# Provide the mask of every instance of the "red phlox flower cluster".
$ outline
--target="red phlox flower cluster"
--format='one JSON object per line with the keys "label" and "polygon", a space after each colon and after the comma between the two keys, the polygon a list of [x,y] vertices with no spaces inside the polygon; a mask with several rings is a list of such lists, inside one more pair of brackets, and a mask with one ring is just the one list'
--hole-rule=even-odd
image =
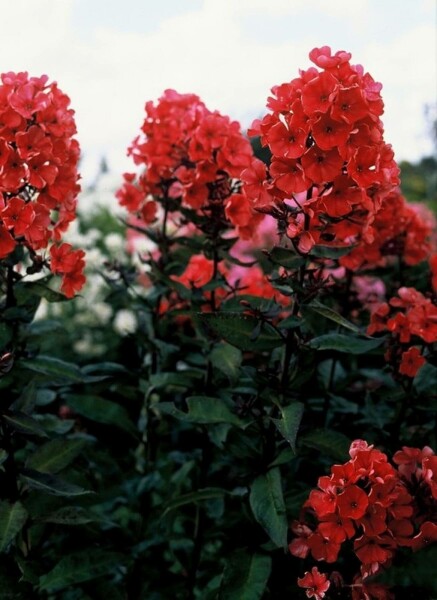
{"label": "red phlox flower cluster", "polygon": [[[38,251],[61,240],[61,236],[75,216],[77,195],[80,190],[78,178],[79,143],[72,137],[76,132],[73,110],[69,108],[70,100],[58,87],[55,82],[49,84],[47,75],[39,77],[29,77],[27,72],[15,73],[9,72],[1,75],[0,96],[0,259],[7,257],[19,244],[29,249],[31,258],[35,258]],[[75,280],[63,281],[63,287],[71,295],[83,286],[84,277],[77,275]],[[76,266],[76,273],[85,266],[81,257]]]}
{"label": "red phlox flower cluster", "polygon": [[130,172],[124,175],[124,184],[116,195],[121,205],[147,223],[153,222],[159,212],[156,199],[166,197],[183,200],[181,205],[202,212],[209,211],[212,205],[221,205],[231,226],[236,228],[240,236],[247,239],[251,237],[257,225],[264,217],[254,211],[247,198],[240,192],[241,184],[238,179],[243,168],[249,167],[254,159],[250,143],[242,134],[238,123],[219,113],[208,109],[198,96],[191,94],[180,94],[173,90],[166,90],[157,103],[146,102],[146,117],[142,126],[142,135],[137,137],[128,151],[137,165],[145,165],[145,170],[138,176]]}
{"label": "red phlox flower cluster", "polygon": [[391,333],[393,343],[387,352],[386,358],[398,372],[409,377],[414,377],[426,361],[420,350],[416,346],[411,346],[412,338],[419,338],[422,343],[431,344],[437,341],[437,307],[433,302],[431,298],[427,298],[414,288],[401,287],[398,292],[398,296],[391,298],[388,303],[382,303],[376,306],[371,315],[370,323],[367,329],[367,334],[372,335],[377,332],[387,331]]}
{"label": "red phlox flower cluster", "polygon": [[[370,225],[384,198],[398,183],[398,170],[390,144],[384,143],[382,122],[383,104],[380,94],[381,87],[360,65],[354,66],[349,63],[351,54],[341,51],[332,56],[329,46],[312,50],[309,57],[322,71],[312,67],[290,82],[274,87],[267,106],[271,111],[261,120],[253,124],[251,134],[260,135],[262,144],[269,147],[273,157],[268,170],[259,160],[241,173],[245,192],[256,209],[272,214],[288,223],[287,234],[301,253],[308,253],[314,244],[349,245],[361,239],[371,240]],[[294,198],[296,204],[287,208],[283,202]]]}
{"label": "red phlox flower cluster", "polygon": [[64,243],[59,246],[52,245],[50,249],[51,262],[50,266],[53,273],[62,275],[61,291],[63,291],[66,296],[70,298],[74,296],[76,291],[81,289],[85,283],[85,276],[82,274],[85,267],[85,260],[84,262],[85,252],[82,250],[74,250],[70,244]]}
{"label": "red phlox flower cluster", "polygon": [[306,558],[309,554],[317,561],[333,563],[337,560],[343,543],[347,540],[353,541],[354,551],[361,564],[360,577],[364,579],[378,572],[382,565],[389,566],[397,550],[402,547],[409,547],[415,550],[437,540],[437,458],[429,447],[422,449],[404,447],[393,456],[397,469],[390,464],[385,454],[359,439],[351,443],[350,452],[351,459],[345,464],[332,466],[330,475],[319,477],[317,489],[312,490],[303,510],[316,521],[315,525],[308,521],[295,521],[291,527],[295,537],[289,547],[291,554],[300,558]]}
{"label": "red phlox flower cluster", "polygon": [[396,190],[387,195],[384,199],[372,225],[373,240],[362,241],[347,255],[340,259],[340,263],[346,267],[353,270],[365,268],[384,267],[390,265],[390,259],[401,258],[406,265],[413,266],[427,259],[435,245],[432,235],[435,228],[435,218],[430,211],[406,202],[405,198]]}

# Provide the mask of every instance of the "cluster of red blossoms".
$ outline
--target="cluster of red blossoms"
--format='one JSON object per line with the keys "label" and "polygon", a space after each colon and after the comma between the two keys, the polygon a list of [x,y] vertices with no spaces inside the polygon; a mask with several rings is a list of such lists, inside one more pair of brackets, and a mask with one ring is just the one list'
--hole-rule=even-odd
{"label": "cluster of red blossoms", "polygon": [[241,184],[238,180],[243,169],[250,166],[254,159],[250,143],[242,134],[238,123],[216,111],[211,112],[195,94],[182,94],[167,89],[157,103],[146,102],[146,117],[141,128],[142,134],[135,139],[128,151],[137,165],[145,166],[145,170],[138,176],[132,173],[124,173],[124,184],[116,195],[121,205],[146,223],[151,223],[158,217],[158,200],[164,198],[181,199],[181,205],[208,215],[213,206],[221,208],[223,218],[237,229],[240,237],[250,238],[256,226],[263,217],[252,209],[250,202],[240,191]]}
{"label": "cluster of red blossoms", "polygon": [[[256,162],[249,141],[242,135],[239,124],[216,111],[210,112],[197,95],[179,93],[168,89],[156,103],[146,102],[146,117],[142,126],[142,135],[136,138],[128,151],[136,164],[146,167],[139,175],[124,173],[124,184],[116,195],[121,205],[146,224],[167,220],[170,236],[192,236],[197,234],[196,224],[180,214],[180,210],[189,209],[205,217],[206,229],[215,229],[221,235],[236,233],[239,240],[246,240],[253,247],[254,239],[262,234],[260,226],[265,217],[254,209],[249,200],[241,191],[240,172]],[[221,302],[234,293],[272,296],[280,297],[263,272],[257,265],[247,269],[220,261],[216,263],[203,255],[199,254],[191,257],[183,273],[170,277],[188,288],[202,288],[219,275],[224,285],[214,291],[215,302]],[[174,305],[180,307],[180,298]],[[207,290],[205,297],[211,296]]]}
{"label": "cluster of red blossoms", "polygon": [[[305,518],[292,524],[292,531],[296,535],[289,547],[291,554],[300,558],[306,558],[309,554],[317,561],[333,563],[337,560],[343,543],[350,539],[353,543],[354,552],[360,563],[360,573],[353,579],[352,598],[365,598],[366,579],[390,565],[398,549],[406,547],[416,551],[437,540],[437,458],[429,446],[422,449],[404,447],[394,455],[393,460],[397,468],[390,464],[385,454],[360,439],[351,443],[350,452],[351,459],[345,464],[331,466],[331,475],[319,477],[318,489],[312,490],[304,506]],[[323,598],[330,584],[326,576],[314,570],[298,581],[299,586],[307,588],[307,597]],[[336,585],[345,585],[340,574],[336,573],[332,578]],[[384,594],[377,598],[390,597]]]}
{"label": "cluster of red blossoms", "polygon": [[[1,75],[0,96],[0,260],[9,256],[19,244],[28,249],[34,272],[45,264],[51,267],[52,272],[63,274],[62,290],[69,297],[82,287],[85,279],[82,273],[84,264],[82,251],[62,250],[56,246],[71,221],[75,218],[77,197],[79,190],[78,177],[79,143],[72,137],[76,132],[73,110],[69,109],[70,99],[53,83],[48,83],[48,76],[29,77],[27,72],[17,73],[10,72]],[[58,253],[57,266],[49,265],[45,258],[38,256],[38,252],[50,245],[51,258]],[[68,258],[64,263],[59,257],[59,252]]]}
{"label": "cluster of red blossoms", "polygon": [[427,259],[435,245],[432,235],[435,228],[435,219],[432,213],[422,206],[410,205],[397,189],[389,194],[383,199],[380,210],[376,214],[372,227],[373,231],[373,241],[363,241],[348,254],[340,259],[340,264],[352,270],[389,266],[391,261],[396,257],[409,266],[413,266]]}
{"label": "cluster of red blossoms", "polygon": [[399,173],[391,146],[384,142],[382,121],[383,104],[380,94],[381,87],[360,65],[352,66],[349,61],[352,55],[342,50],[333,55],[327,46],[311,50],[310,58],[322,71],[313,67],[300,73],[298,78],[273,88],[267,106],[272,112],[253,124],[251,134],[260,135],[262,144],[269,147],[272,157],[269,170],[259,160],[241,174],[245,192],[257,210],[270,213],[281,222],[281,231],[285,233],[299,252],[307,254],[315,244],[342,246],[353,244],[362,239],[372,241],[371,224],[385,197],[399,182]]}
{"label": "cluster of red blossoms", "polygon": [[420,341],[423,346],[432,344],[437,341],[437,306],[433,303],[431,298],[427,298],[414,288],[401,287],[398,292],[398,296],[390,299],[388,303],[382,303],[377,306],[372,313],[370,323],[367,330],[369,335],[383,331],[389,331],[392,336],[392,343],[386,354],[386,360],[401,374],[410,377],[414,377],[418,371],[426,362],[421,350],[416,346],[411,346],[411,341],[414,337]]}

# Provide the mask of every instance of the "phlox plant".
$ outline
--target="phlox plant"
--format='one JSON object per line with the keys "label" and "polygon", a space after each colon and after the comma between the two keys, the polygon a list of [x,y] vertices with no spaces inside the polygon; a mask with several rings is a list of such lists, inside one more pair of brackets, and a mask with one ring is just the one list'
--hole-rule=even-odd
{"label": "phlox plant", "polygon": [[[1,388],[0,545],[0,585],[20,598],[87,599],[101,598],[214,600],[307,598],[384,599],[434,596],[437,529],[436,407],[437,275],[435,219],[426,207],[410,204],[400,191],[400,173],[391,147],[384,138],[382,88],[347,52],[321,47],[309,53],[314,65],[287,83],[273,86],[266,114],[252,125],[247,139],[238,123],[207,106],[197,95],[166,90],[156,102],[147,101],[141,130],[128,149],[134,165],[115,194],[126,215],[117,221],[109,216],[82,221],[80,235],[99,225],[103,231],[96,239],[101,287],[97,289],[89,266],[89,286],[82,289],[88,318],[79,299],[61,301],[81,289],[83,255],[58,237],[69,217],[56,229],[55,219],[64,209],[49,198],[63,169],[40,189],[26,178],[33,158],[20,156],[28,142],[6,142],[24,161],[20,192],[5,190],[4,233],[2,329],[5,333]],[[34,248],[30,228],[40,204],[52,211],[45,244]],[[60,294],[42,273],[43,267],[63,276]],[[42,119],[35,108],[26,126],[40,148],[42,136],[30,132]],[[62,327],[66,339],[59,345],[43,333],[54,327]],[[12,225],[11,197],[21,198],[20,213]],[[7,92],[9,114],[19,112],[14,92]],[[40,299],[55,305],[32,319]],[[34,106],[40,107],[38,83],[34,82]],[[126,235],[124,246],[111,228]],[[4,166],[0,178],[14,179]],[[27,282],[25,273],[41,278]]]}

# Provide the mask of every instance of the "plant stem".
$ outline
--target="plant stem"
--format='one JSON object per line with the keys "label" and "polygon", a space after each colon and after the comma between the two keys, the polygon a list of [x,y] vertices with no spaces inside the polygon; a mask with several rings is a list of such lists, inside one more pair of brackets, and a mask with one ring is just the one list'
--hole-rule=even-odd
{"label": "plant stem", "polygon": [[9,430],[7,425],[1,418],[1,428],[2,434],[1,438],[2,446],[8,455],[3,464],[4,473],[2,479],[2,496],[14,502],[18,499],[19,495],[17,479],[18,479],[18,472],[15,460],[10,431]]}
{"label": "plant stem", "polygon": [[[205,532],[206,516],[204,508],[197,504],[196,511],[194,537],[194,545],[191,566],[188,572],[187,587],[188,591],[187,600],[194,600],[195,596],[195,590],[197,573],[200,563]],[[202,454],[200,466],[199,483],[199,489],[206,487],[208,470],[212,459],[211,447],[206,427],[202,427]]]}

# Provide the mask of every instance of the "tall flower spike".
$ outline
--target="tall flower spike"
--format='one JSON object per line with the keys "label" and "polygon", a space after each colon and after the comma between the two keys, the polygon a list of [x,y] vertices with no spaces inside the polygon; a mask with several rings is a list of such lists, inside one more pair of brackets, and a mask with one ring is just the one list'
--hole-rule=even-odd
{"label": "tall flower spike", "polygon": [[287,235],[300,253],[309,253],[315,244],[342,246],[350,246],[372,238],[371,225],[384,199],[399,183],[397,166],[391,148],[383,139],[383,127],[380,117],[384,109],[380,93],[381,86],[359,65],[350,65],[350,54],[343,51],[333,54],[328,46],[311,50],[310,58],[322,71],[312,67],[290,82],[274,87],[267,104],[271,111],[261,120],[253,124],[251,133],[260,136],[262,145],[269,148],[272,156],[268,171],[263,174],[259,166],[256,171],[251,167],[241,173],[245,191],[255,209],[274,215],[278,206],[285,204],[289,209]]}
{"label": "tall flower spike", "polygon": [[[46,75],[30,78],[27,72],[17,73],[9,72],[1,75],[0,96],[0,259],[5,258],[18,246],[26,247],[33,262],[33,272],[44,264],[45,255],[40,255],[48,246],[52,256],[57,244],[75,216],[77,197],[80,190],[78,169],[79,145],[74,137],[76,130],[73,110],[69,108],[70,100],[58,87],[55,82],[49,83]],[[76,250],[78,258],[69,271],[62,271],[63,282],[61,288],[67,296],[71,296],[82,287],[85,280],[82,272],[84,267],[83,252]],[[52,272],[61,273],[55,266],[51,265]]]}

